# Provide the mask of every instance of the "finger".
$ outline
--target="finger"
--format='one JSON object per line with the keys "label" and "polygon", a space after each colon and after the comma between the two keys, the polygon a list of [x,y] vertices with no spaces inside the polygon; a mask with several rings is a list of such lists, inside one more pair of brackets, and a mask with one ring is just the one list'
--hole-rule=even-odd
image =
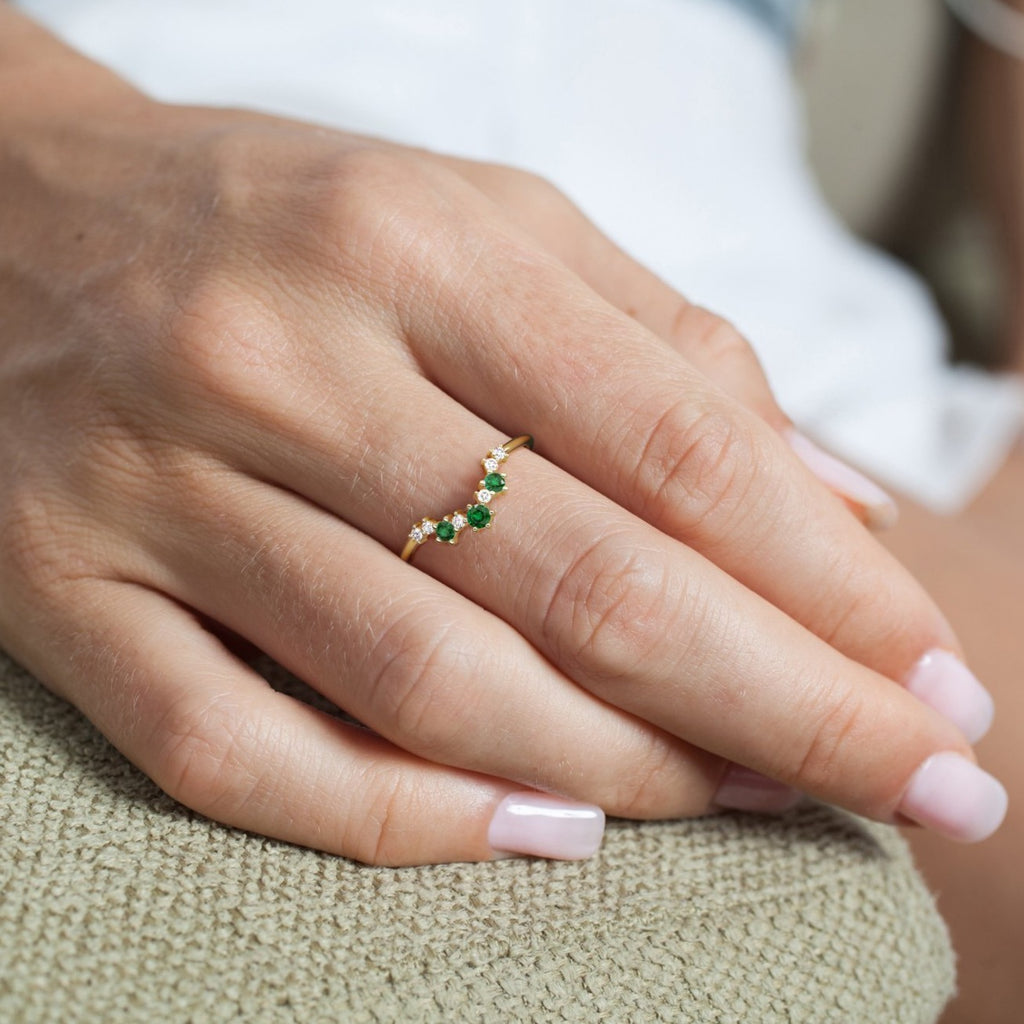
{"label": "finger", "polygon": [[[883,677],[846,658],[686,546],[677,543],[525,449],[514,454],[513,492],[503,495],[498,528],[453,549],[431,542],[416,555],[419,566],[508,622],[573,680],[604,700],[693,744],[819,797],[885,821],[910,811],[904,797],[923,762],[947,750],[969,759],[969,748],[957,728]],[[395,462],[384,473],[378,464],[363,477],[369,493],[346,510],[362,529],[397,546],[398,500],[372,495],[383,476],[408,487],[412,477],[398,468],[416,466],[415,483],[423,485],[425,503],[460,477],[448,466],[450,446],[421,448],[412,425],[399,410],[382,422],[373,448]],[[452,425],[451,437],[482,444],[488,429],[453,409],[440,409]],[[295,477],[295,463],[286,460],[276,468],[292,489],[321,490],[326,482]],[[430,403],[405,397],[395,409],[431,410]],[[388,579],[386,563],[359,578]],[[474,691],[454,690],[456,703],[477,699]],[[449,503],[474,486],[467,481],[450,493]],[[282,562],[277,558],[266,575],[278,580]],[[327,536],[315,548],[320,559],[332,544]],[[304,607],[323,607],[323,598],[305,598]],[[544,699],[543,686],[529,693],[529,702]],[[518,743],[524,726],[511,733]]]}
{"label": "finger", "polygon": [[610,813],[638,818],[706,814],[725,768],[723,761],[580,689],[507,624],[428,576],[416,572],[369,537],[289,494],[223,471],[195,481],[180,506],[171,498],[148,519],[159,525],[166,516],[174,527],[157,526],[146,540],[162,570],[152,569],[147,581],[244,636],[363,723],[402,748],[425,759],[509,779],[523,785],[597,803]]}
{"label": "finger", "polygon": [[544,178],[523,171],[451,157],[438,158],[485,193],[510,218],[600,296],[665,340],[715,383],[779,430],[791,424],[776,402],[756,354],[740,333],[727,321],[688,301],[642,264],[633,259],[601,231],[572,201]]}
{"label": "finger", "polygon": [[[429,377],[483,419],[507,430],[531,428],[542,436],[546,453],[565,469],[669,534],[696,547],[730,573],[853,657],[899,680],[932,647],[957,648],[950,628],[912,580],[853,524],[839,503],[811,478],[776,434],[648,332],[595,295],[579,279],[508,226],[495,225],[491,205],[462,182],[415,179],[391,168],[401,184],[438,192],[438,204],[406,209],[391,178],[383,200],[365,187],[345,200],[362,208],[384,203],[390,216],[363,214],[374,228],[333,238],[343,252],[326,249],[298,295],[279,297],[275,323],[251,322],[238,302],[191,317],[182,330],[200,334],[185,346],[190,353],[212,352],[200,384],[208,390],[208,409],[192,400],[193,423],[221,425],[235,447],[252,447],[252,438],[312,452],[328,497],[300,491],[344,515],[344,491],[359,477],[385,411],[394,408],[393,383],[410,372],[410,354]],[[330,280],[357,259],[387,315],[325,309],[311,326],[305,294],[320,286],[332,294]],[[425,420],[416,427],[430,443],[443,443],[452,426]],[[396,327],[410,348],[398,358],[373,360],[373,353],[393,349]],[[217,325],[213,343],[202,344],[210,324]],[[253,353],[254,339],[270,350]],[[414,216],[421,229],[405,231]],[[330,340],[344,331],[346,344]]]}
{"label": "finger", "polygon": [[639,326],[601,300],[553,262],[505,238],[467,239],[460,252],[472,252],[472,285],[467,285],[468,270],[460,265],[434,267],[419,284],[421,298],[428,285],[437,293],[428,309],[460,310],[462,320],[423,316],[421,305],[403,310],[426,372],[464,405],[508,431],[529,428],[542,438],[544,452],[563,468],[670,535],[702,551],[719,566],[852,657],[901,680],[926,651],[938,647],[956,650],[956,641],[947,623],[921,589],[846,513],[840,503],[809,476],[780,437]]}
{"label": "finger", "polygon": [[[999,785],[972,766],[969,746],[957,727],[888,679],[847,658],[692,551],[616,508],[600,495],[578,493],[567,503],[562,473],[527,452],[516,453],[515,485],[485,543],[466,543],[453,550],[431,542],[416,555],[420,566],[518,626],[527,638],[573,678],[605,700],[713,752],[819,798],[881,820],[924,813],[906,798],[923,767],[936,755],[951,751],[985,793],[999,793]],[[992,827],[990,794],[978,797],[978,819],[957,836],[975,837]],[[516,579],[514,588],[493,586],[493,580]]]}
{"label": "finger", "polygon": [[797,431],[779,406],[754,349],[732,323],[685,298],[610,240],[561,192],[542,178],[518,170],[451,158],[440,158],[488,195],[526,231],[606,301],[633,318],[670,345],[715,384],[778,430],[813,474],[838,495],[865,524],[877,530],[892,526],[899,512],[893,498],[858,471],[821,450]]}
{"label": "finger", "polygon": [[[639,294],[632,295],[633,304],[623,308],[689,359],[708,379],[763,419],[777,431],[808,470],[846,504],[859,520],[873,530],[889,529],[898,520],[898,507],[893,497],[861,472],[822,449],[796,428],[776,402],[753,348],[731,322],[682,298],[655,278],[653,282],[640,280],[635,285],[650,288],[648,302],[642,302]],[[636,275],[654,277],[637,265]]]}
{"label": "finger", "polygon": [[73,607],[62,616],[61,634],[74,638],[74,648],[50,654],[51,668],[75,692],[81,709],[129,757],[174,798],[205,815],[229,825],[374,864],[399,865],[489,859],[509,852],[570,859],[590,856],[600,844],[604,815],[596,808],[532,792],[503,781],[431,764],[400,750],[384,740],[271,689],[264,680],[229,655],[189,614],[159,595],[133,585],[88,580],[73,585]]}
{"label": "finger", "polygon": [[758,415],[782,437],[813,475],[833,491],[867,527],[878,530],[891,527],[898,517],[898,508],[892,497],[862,473],[828,453],[795,428],[776,400],[758,357],[749,342],[731,322],[684,298],[649,270],[636,262],[593,229],[589,247],[580,261],[580,276],[600,295],[666,341],[717,386]]}

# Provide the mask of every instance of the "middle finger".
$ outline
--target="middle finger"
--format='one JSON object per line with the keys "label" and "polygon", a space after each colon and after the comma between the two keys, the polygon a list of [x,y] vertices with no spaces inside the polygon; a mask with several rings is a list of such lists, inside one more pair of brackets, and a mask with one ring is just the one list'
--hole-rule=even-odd
{"label": "middle finger", "polygon": [[[496,503],[495,527],[453,548],[430,541],[416,554],[419,566],[506,621],[585,690],[696,745],[861,813],[891,821],[918,767],[939,751],[970,752],[962,736],[952,725],[884,677],[848,659],[704,558],[529,451],[521,450],[508,460],[510,490]],[[344,495],[333,494],[307,453],[324,445],[296,444],[283,459],[261,451],[262,469],[288,488],[310,496],[394,550],[400,549],[414,513],[439,515],[466,504],[482,472],[477,461],[498,439],[493,429],[423,380],[411,376],[393,390],[387,416],[372,415],[374,444],[349,452],[343,443],[336,453],[347,482]],[[443,435],[424,434],[423,423],[446,423]]]}

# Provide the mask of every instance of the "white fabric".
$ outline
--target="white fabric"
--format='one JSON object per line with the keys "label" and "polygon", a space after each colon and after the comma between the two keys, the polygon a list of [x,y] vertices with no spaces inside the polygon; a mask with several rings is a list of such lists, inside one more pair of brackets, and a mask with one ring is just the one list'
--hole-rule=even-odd
{"label": "white fabric", "polygon": [[613,237],[691,298],[731,318],[756,345],[783,405],[809,433],[878,477],[940,510],[953,510],[970,498],[1005,457],[1024,417],[1024,391],[1018,382],[943,365],[944,330],[930,299],[916,280],[894,262],[850,238],[825,208],[802,161],[800,117],[785,55],[772,36],[736,6],[708,0],[294,0],[178,0],[164,5],[127,0],[28,0],[21,5],[79,47],[165,100],[255,107],[538,171],[562,186]]}

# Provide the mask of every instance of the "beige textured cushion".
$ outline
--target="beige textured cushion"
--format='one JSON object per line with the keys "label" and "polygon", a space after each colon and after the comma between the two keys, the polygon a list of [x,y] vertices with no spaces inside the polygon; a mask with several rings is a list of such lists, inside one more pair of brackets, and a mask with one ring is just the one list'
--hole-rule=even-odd
{"label": "beige textured cushion", "polygon": [[612,823],[603,851],[590,863],[574,864],[521,860],[400,870],[370,868],[214,825],[175,805],[119,755],[77,714],[0,654],[0,1020],[14,1024],[152,1022],[586,1021],[803,1022],[934,1022],[952,991],[954,965],[945,930],[895,831],[812,805],[778,820],[739,815],[659,824]]}

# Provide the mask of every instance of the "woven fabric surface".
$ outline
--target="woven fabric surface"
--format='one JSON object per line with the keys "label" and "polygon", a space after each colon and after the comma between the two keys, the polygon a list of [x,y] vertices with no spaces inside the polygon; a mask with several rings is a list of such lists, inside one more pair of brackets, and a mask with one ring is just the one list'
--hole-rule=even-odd
{"label": "woven fabric surface", "polygon": [[777,820],[737,814],[673,823],[611,823],[602,852],[580,864],[519,860],[395,870],[373,868],[218,826],[176,805],[110,747],[80,715],[0,654],[0,1020],[11,1024],[155,1022],[390,1022],[533,1021],[812,1022],[934,1022],[954,988],[953,960],[945,928],[896,831],[811,804]]}

